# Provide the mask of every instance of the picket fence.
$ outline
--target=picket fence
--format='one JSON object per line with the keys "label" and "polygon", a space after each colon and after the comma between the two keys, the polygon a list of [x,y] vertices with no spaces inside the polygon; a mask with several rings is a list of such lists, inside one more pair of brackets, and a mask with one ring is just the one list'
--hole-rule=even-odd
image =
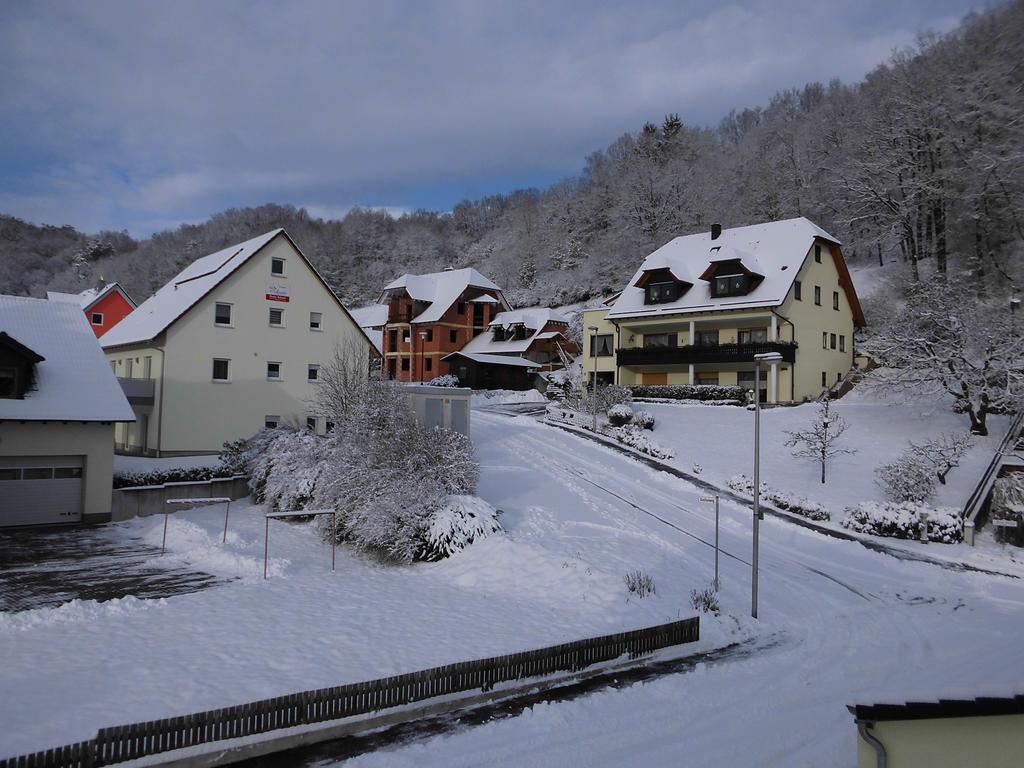
{"label": "picket fence", "polygon": [[462,662],[375,680],[293,694],[240,705],[182,716],[100,729],[94,739],[7,759],[0,759],[0,768],[88,768],[111,765],[146,756],[303,725],[321,723],[379,711],[449,694],[477,690],[488,691],[497,684],[566,671],[575,672],[595,664],[623,657],[635,658],[671,646],[699,640],[699,616],[662,625],[501,656]]}

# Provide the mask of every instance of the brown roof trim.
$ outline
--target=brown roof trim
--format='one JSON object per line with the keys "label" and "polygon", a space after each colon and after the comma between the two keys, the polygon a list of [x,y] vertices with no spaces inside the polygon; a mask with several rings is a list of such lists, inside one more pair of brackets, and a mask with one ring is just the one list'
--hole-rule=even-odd
{"label": "brown roof trim", "polygon": [[899,704],[849,705],[847,709],[858,721],[875,722],[994,716],[1024,714],[1024,694],[1011,697],[982,697],[964,700],[940,700],[932,702],[910,702]]}
{"label": "brown roof trim", "polygon": [[658,267],[648,270],[644,270],[641,276],[633,285],[638,288],[645,288],[654,274],[660,272],[667,272],[676,283],[687,286],[687,290],[693,285],[690,281],[679,278],[669,267]]}
{"label": "brown roof trim", "polygon": [[14,350],[14,352],[27,359],[34,364],[45,361],[45,358],[10,335],[3,331],[0,331],[0,343]]}
{"label": "brown roof trim", "polygon": [[824,238],[816,238],[827,244],[832,255],[835,266],[839,275],[839,283],[846,295],[853,314],[854,326],[859,327],[866,327],[865,317],[843,254],[840,245]]}

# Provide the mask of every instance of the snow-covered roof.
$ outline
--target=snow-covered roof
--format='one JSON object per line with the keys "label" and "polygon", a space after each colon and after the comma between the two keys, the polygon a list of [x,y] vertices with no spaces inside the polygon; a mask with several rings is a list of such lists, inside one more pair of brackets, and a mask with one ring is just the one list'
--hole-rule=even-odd
{"label": "snow-covered roof", "polygon": [[[713,241],[709,232],[675,238],[648,256],[615,301],[606,317],[610,319],[754,307],[777,306],[783,303],[804,260],[816,237],[839,245],[839,240],[803,217],[723,230]],[[713,262],[738,259],[749,271],[763,276],[763,280],[747,296],[711,297],[710,284],[699,278]],[[677,279],[693,285],[674,302],[651,305],[645,305],[645,290],[635,285],[645,273],[657,269],[669,269]]]}
{"label": "snow-covered roof", "polygon": [[428,302],[428,307],[411,321],[414,323],[437,322],[464,291],[471,287],[493,291],[500,297],[499,302],[504,306],[508,306],[502,295],[499,287],[472,267],[419,275],[405,274],[385,286],[381,295],[380,300],[390,291],[404,290],[413,300]]}
{"label": "snow-covered roof", "polygon": [[0,329],[45,359],[35,365],[34,388],[25,393],[24,399],[0,399],[0,419],[34,421],[134,421],[134,414],[108,362],[92,329],[78,304],[74,303],[0,295]]}
{"label": "snow-covered roof", "polygon": [[470,300],[470,303],[482,303],[495,304],[499,303],[497,299],[493,296],[489,294],[483,294]]}
{"label": "snow-covered roof", "polygon": [[568,323],[568,318],[549,308],[530,308],[499,313],[489,324],[491,329],[498,327],[509,329],[515,326],[523,326],[533,331],[523,339],[511,339],[500,341],[495,340],[492,332],[486,331],[477,335],[462,347],[463,351],[474,353],[507,354],[519,354],[527,351],[533,342],[540,338],[550,338],[558,334],[554,332],[544,332],[543,329],[548,322]]}
{"label": "snow-covered roof", "polygon": [[102,337],[101,342],[104,348],[128,344],[144,343],[152,340],[278,235],[283,233],[284,229],[277,229],[241,243],[231,246],[196,260],[160,289]]}
{"label": "snow-covered roof", "polygon": [[468,352],[465,349],[445,356],[442,360],[447,360],[453,357],[461,356],[476,362],[484,364],[505,365],[532,368],[540,368],[539,364],[519,357],[497,354],[488,354]]}
{"label": "snow-covered roof", "polygon": [[387,323],[388,315],[388,304],[372,304],[362,307],[349,310],[353,319],[361,328],[366,329],[382,327]]}
{"label": "snow-covered roof", "polygon": [[134,300],[117,282],[107,284],[84,290],[78,293],[68,293],[52,291],[48,291],[46,296],[47,300],[75,304],[79,305],[82,310],[86,310],[99,301],[112,291],[119,291],[132,307],[138,306]]}

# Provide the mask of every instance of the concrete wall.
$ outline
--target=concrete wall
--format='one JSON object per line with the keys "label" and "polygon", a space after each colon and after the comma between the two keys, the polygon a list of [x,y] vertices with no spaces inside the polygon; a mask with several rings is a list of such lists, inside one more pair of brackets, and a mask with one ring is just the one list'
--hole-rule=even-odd
{"label": "concrete wall", "polygon": [[217,478],[207,481],[196,481],[171,483],[155,486],[117,489],[112,492],[111,519],[117,521],[143,516],[162,514],[168,511],[166,500],[184,498],[203,498],[226,497],[234,500],[246,497],[249,493],[247,478],[240,476],[230,478]]}
{"label": "concrete wall", "polygon": [[20,422],[2,421],[0,425],[0,456],[83,456],[83,522],[104,522],[110,520],[113,465],[113,449],[114,427],[113,423],[39,422]]}
{"label": "concrete wall", "polygon": [[[869,731],[885,745],[889,768],[962,768],[966,766],[985,766],[989,768],[1015,768],[1021,765],[1024,754],[1024,715],[1007,715],[1003,716],[948,718],[879,722]],[[858,735],[858,768],[875,768],[877,764],[876,752]]]}
{"label": "concrete wall", "polygon": [[[307,381],[308,364],[328,364],[338,346],[356,345],[370,357],[370,344],[286,238],[278,237],[194,306],[165,332],[162,394],[158,388],[149,425],[149,445],[165,455],[218,452],[225,441],[248,437],[264,426],[264,416],[277,415],[281,421],[305,425],[317,384]],[[232,304],[232,322],[229,328],[214,323],[215,304],[221,302]],[[215,382],[212,378],[213,358],[229,359],[229,382]],[[142,347],[128,351],[109,350],[108,359],[137,358],[150,353]],[[289,302],[266,300],[271,285],[287,289]],[[269,324],[269,308],[284,309],[284,326],[275,328]],[[271,275],[271,258],[285,259],[284,276]],[[281,364],[281,379],[267,379],[267,362]],[[310,311],[322,314],[321,331],[309,329]],[[154,376],[159,379],[158,352],[154,357]],[[326,424],[318,418],[317,431],[323,434]],[[122,362],[117,375],[125,376]]]}

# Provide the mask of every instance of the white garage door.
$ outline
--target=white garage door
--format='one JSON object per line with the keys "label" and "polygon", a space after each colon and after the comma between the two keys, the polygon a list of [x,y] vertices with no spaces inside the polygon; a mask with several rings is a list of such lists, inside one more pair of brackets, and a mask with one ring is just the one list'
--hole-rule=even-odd
{"label": "white garage door", "polygon": [[76,522],[81,521],[83,484],[83,457],[47,457],[0,457],[0,527],[19,525],[35,525]]}

